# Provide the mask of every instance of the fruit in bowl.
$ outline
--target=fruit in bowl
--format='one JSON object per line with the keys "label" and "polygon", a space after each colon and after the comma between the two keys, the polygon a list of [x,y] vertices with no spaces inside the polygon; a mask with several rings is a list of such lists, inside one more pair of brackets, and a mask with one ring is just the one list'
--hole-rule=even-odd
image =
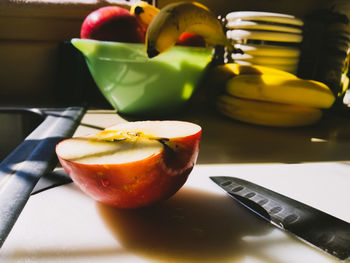
{"label": "fruit in bowl", "polygon": [[145,38],[145,31],[139,22],[137,18],[126,9],[118,6],[105,6],[91,12],[84,20],[81,27],[80,37],[83,39],[93,39],[98,40],[113,41],[135,43],[143,43]]}
{"label": "fruit in bowl", "polygon": [[192,33],[185,32],[181,34],[177,42],[176,41],[176,45],[189,46],[193,46],[204,47],[206,44],[204,38],[199,35]]}
{"label": "fruit in bowl", "polygon": [[201,133],[201,127],[193,123],[178,121],[139,121],[120,123],[101,132],[87,136],[67,139],[59,143],[56,148],[56,152],[62,166],[68,174],[81,190],[97,201],[120,208],[134,208],[147,206],[164,200],[172,196],[183,186],[194,166],[198,155]]}
{"label": "fruit in bowl", "polygon": [[202,38],[207,45],[221,45],[225,46],[232,51],[233,49],[232,43],[228,40],[224,31],[221,23],[213,12],[203,4],[196,2],[189,2],[181,1],[168,4],[156,15],[147,28],[146,37],[146,43],[147,53],[150,58],[167,51],[174,46],[177,42],[182,41],[180,38],[185,33],[193,34],[197,38]]}
{"label": "fruit in bowl", "polygon": [[[88,15],[82,26],[82,33],[86,28],[93,32],[98,32],[98,37],[92,37],[92,34],[82,34],[80,39],[76,38],[70,42],[85,56],[87,65],[94,80],[101,92],[107,100],[119,113],[148,119],[152,118],[167,117],[183,109],[199,87],[206,68],[212,58],[214,45],[228,43],[221,24],[214,14],[207,7],[195,2],[178,2],[159,10],[145,3],[130,10],[125,9],[112,12],[108,12],[100,9],[95,12],[100,16]],[[121,38],[121,31],[112,31],[107,25],[112,25],[119,29],[127,30],[122,22],[124,17],[131,17],[139,31],[146,31],[146,40],[136,43]],[[110,34],[115,34],[115,41],[111,41]],[[198,45],[202,47],[189,47]]]}
{"label": "fruit in bowl", "polygon": [[[140,1],[135,4],[131,6],[130,12],[135,15],[136,18],[145,29],[146,30],[147,30],[152,21],[160,11],[157,7],[151,5],[144,1]],[[176,43],[176,45],[188,46],[198,46],[205,47],[206,43],[203,37],[197,34],[187,32],[183,32],[179,37]]]}

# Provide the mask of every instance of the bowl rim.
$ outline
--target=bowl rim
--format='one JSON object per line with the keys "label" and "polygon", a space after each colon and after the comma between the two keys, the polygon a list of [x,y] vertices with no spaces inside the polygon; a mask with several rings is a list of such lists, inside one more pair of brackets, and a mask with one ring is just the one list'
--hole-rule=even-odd
{"label": "bowl rim", "polygon": [[[77,38],[73,38],[69,41],[72,43],[80,41],[96,43],[106,46],[116,46],[123,47],[123,46],[127,47],[134,46],[136,47],[145,46],[145,43],[135,43],[123,42],[111,41],[101,40],[89,39]],[[172,49],[181,50],[181,49],[186,50],[192,50],[197,52],[201,51],[205,52],[210,51],[214,52],[214,47],[212,46],[201,47],[195,46],[187,46],[173,45],[170,50]]]}

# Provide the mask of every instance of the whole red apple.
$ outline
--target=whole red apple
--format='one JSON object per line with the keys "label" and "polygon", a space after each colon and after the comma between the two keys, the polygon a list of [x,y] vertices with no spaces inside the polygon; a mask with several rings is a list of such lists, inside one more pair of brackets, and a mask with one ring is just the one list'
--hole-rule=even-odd
{"label": "whole red apple", "polygon": [[122,123],[111,127],[99,133],[84,137],[67,139],[59,143],[56,148],[56,152],[62,166],[75,183],[87,194],[97,201],[120,208],[132,208],[143,207],[167,199],[177,192],[186,181],[195,164],[198,155],[201,132],[201,127],[193,123],[178,121],[140,121]]}
{"label": "whole red apple", "polygon": [[177,42],[176,41],[176,45],[185,46],[192,46],[205,47],[206,43],[203,37],[193,33],[185,32],[181,34]]}
{"label": "whole red apple", "polygon": [[134,15],[130,13],[127,9],[121,7],[115,6],[106,6],[98,9],[90,13],[85,19],[82,24],[80,34],[81,38],[88,39],[93,39],[107,41],[127,42],[132,43],[144,43],[145,37],[145,31],[138,21]]}

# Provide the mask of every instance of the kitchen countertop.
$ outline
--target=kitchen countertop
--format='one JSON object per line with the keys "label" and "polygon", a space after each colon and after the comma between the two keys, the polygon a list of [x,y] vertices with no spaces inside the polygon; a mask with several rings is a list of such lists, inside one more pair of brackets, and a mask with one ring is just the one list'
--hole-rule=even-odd
{"label": "kitchen countertop", "polygon": [[[168,200],[154,207],[130,211],[115,209],[95,202],[86,196],[72,183],[57,187],[32,195],[9,236],[0,251],[0,262],[183,262],[233,262],[256,263],[337,262],[337,260],[302,242],[262,220],[230,198],[210,180],[208,176],[234,176],[251,181],[288,196],[350,222],[349,196],[350,178],[350,122],[346,117],[337,115],[327,115],[319,124],[309,127],[288,129],[257,126],[237,122],[216,114],[204,106],[199,108],[190,108],[186,114],[180,115],[176,119],[192,121],[202,126],[203,133],[198,161],[187,182],[177,194]],[[127,121],[113,111],[103,110],[89,110],[77,130],[76,135],[86,134],[122,121]]]}

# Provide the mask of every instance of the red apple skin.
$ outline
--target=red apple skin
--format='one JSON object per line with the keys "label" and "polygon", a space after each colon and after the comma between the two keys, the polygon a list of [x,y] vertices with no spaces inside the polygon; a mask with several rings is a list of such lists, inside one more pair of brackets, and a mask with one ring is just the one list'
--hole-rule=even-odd
{"label": "red apple skin", "polygon": [[96,165],[78,163],[63,159],[58,155],[59,160],[63,168],[82,191],[97,201],[109,205],[120,208],[128,209],[148,206],[169,198],[177,192],[185,183],[196,162],[198,156],[201,133],[201,131],[193,135],[162,142],[164,146],[163,150],[158,154],[139,161],[120,164]]}
{"label": "red apple skin", "polygon": [[145,39],[145,31],[141,24],[138,22],[137,18],[126,9],[121,7],[115,6],[106,6],[98,9],[90,13],[85,19],[82,24],[81,28],[80,37],[84,39],[92,39],[104,41],[112,41],[134,43],[144,43]]}
{"label": "red apple skin", "polygon": [[204,47],[206,46],[206,43],[203,37],[193,33],[185,32],[181,34],[176,44],[176,45],[185,46]]}

